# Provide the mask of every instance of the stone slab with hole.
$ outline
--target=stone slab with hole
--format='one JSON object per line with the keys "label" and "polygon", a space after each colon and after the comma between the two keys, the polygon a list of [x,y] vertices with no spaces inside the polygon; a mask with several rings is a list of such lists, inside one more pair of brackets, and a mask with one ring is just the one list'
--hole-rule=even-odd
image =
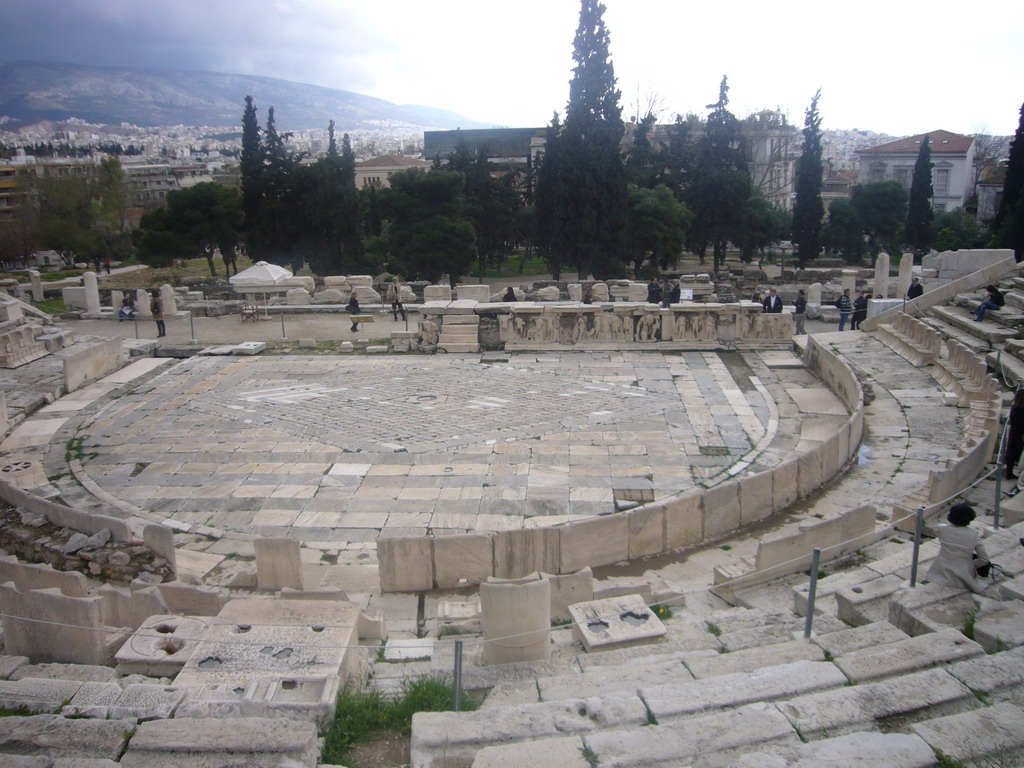
{"label": "stone slab with hole", "polygon": [[574,638],[582,642],[588,652],[614,649],[660,642],[666,634],[665,626],[639,595],[625,595],[578,603],[568,606],[572,618]]}

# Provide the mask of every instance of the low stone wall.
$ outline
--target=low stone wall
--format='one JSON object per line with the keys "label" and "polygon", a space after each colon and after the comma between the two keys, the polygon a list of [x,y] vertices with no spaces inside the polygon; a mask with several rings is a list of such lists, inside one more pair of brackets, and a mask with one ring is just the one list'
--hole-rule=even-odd
{"label": "low stone wall", "polygon": [[121,339],[115,338],[90,345],[83,349],[75,351],[64,358],[64,372],[65,388],[68,393],[73,392],[85,384],[99,379],[121,368],[128,357],[124,351]]}
{"label": "low stone wall", "polygon": [[386,592],[413,592],[476,585],[490,576],[516,579],[536,571],[561,574],[710,543],[786,510],[796,499],[806,496],[839,472],[858,448],[863,426],[863,393],[854,374],[837,354],[809,336],[806,366],[837,393],[852,411],[834,435],[812,450],[761,473],[727,481],[708,489],[696,489],[631,510],[553,527],[439,537],[379,538],[377,548],[381,589]]}

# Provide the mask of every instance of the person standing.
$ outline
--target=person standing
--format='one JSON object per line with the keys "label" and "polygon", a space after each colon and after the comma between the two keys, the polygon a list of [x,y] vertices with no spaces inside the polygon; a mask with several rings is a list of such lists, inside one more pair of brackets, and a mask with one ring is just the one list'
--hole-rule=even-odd
{"label": "person standing", "polygon": [[152,293],[152,298],[150,304],[150,312],[156,324],[158,332],[158,338],[166,336],[166,332],[163,311],[162,300],[159,291],[155,290]]}
{"label": "person standing", "polygon": [[795,335],[805,335],[805,330],[806,308],[807,304],[805,290],[798,290],[798,295],[794,303],[794,311]]}
{"label": "person standing", "polygon": [[111,261],[109,256],[105,256],[103,260],[103,266],[107,275],[111,275]]}
{"label": "person standing", "polygon": [[386,299],[391,305],[394,320],[397,321],[400,312],[403,321],[407,320],[407,313],[401,301],[401,284],[398,278],[394,277],[388,287]]}
{"label": "person standing", "polygon": [[853,309],[849,293],[849,289],[844,289],[842,294],[836,302],[836,307],[839,309],[840,315],[838,330],[844,332],[846,323],[852,313]]}
{"label": "person standing", "polygon": [[908,289],[906,296],[907,300],[913,300],[923,295],[924,291],[923,287],[920,283],[919,278],[913,276],[911,284]]}
{"label": "person standing", "polygon": [[661,300],[661,288],[655,279],[652,277],[647,287],[647,296],[646,303],[660,304]]}
{"label": "person standing", "polygon": [[782,301],[778,296],[775,288],[771,288],[768,295],[764,300],[762,306],[764,313],[782,313],[783,309]]}
{"label": "person standing", "polygon": [[660,306],[663,308],[669,308],[671,300],[671,286],[670,282],[666,280],[661,285],[659,290],[661,295]]}
{"label": "person standing", "polygon": [[1008,428],[1004,459],[1005,469],[1005,476],[1007,480],[1018,480],[1015,469],[1024,451],[1024,389],[1018,389],[1015,394],[1007,416]]}
{"label": "person standing", "polygon": [[[353,287],[346,309],[353,318],[360,313],[360,308],[355,289]],[[353,333],[358,332],[358,323],[353,319],[351,326],[351,330]]]}
{"label": "person standing", "polygon": [[670,304],[678,304],[681,299],[681,288],[679,280],[675,280],[672,285],[669,298]]}
{"label": "person standing", "polygon": [[859,330],[860,324],[867,316],[867,304],[870,294],[860,291],[853,303],[853,311],[851,319],[851,330]]}
{"label": "person standing", "polygon": [[505,293],[502,298],[502,302],[517,302],[518,300],[515,294],[514,288],[512,286],[508,286]]}

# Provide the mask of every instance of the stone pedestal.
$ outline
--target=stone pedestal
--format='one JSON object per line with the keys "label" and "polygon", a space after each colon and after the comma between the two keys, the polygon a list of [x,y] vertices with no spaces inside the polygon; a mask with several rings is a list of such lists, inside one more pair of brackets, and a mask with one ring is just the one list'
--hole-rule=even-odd
{"label": "stone pedestal", "polygon": [[86,271],[83,276],[83,286],[85,289],[85,308],[87,314],[95,315],[100,313],[100,301],[98,289],[98,280],[96,274],[91,271]]}
{"label": "stone pedestal", "polygon": [[546,577],[510,581],[492,580],[480,584],[481,620],[485,640],[484,659],[486,664],[500,664],[523,661],[548,660],[551,655],[550,624],[551,616],[550,593],[550,583]]}
{"label": "stone pedestal", "polygon": [[904,253],[901,258],[899,268],[899,273],[897,281],[896,298],[903,299],[906,295],[911,283],[913,275],[914,257],[912,253]]}
{"label": "stone pedestal", "polygon": [[177,313],[177,308],[176,295],[173,289],[168,283],[160,287],[160,293],[163,306],[163,312],[165,316],[171,316]]}
{"label": "stone pedestal", "polygon": [[875,296],[882,298],[888,298],[890,258],[886,252],[881,252],[876,259],[873,289]]}
{"label": "stone pedestal", "polygon": [[857,270],[842,270],[842,290],[850,290],[851,302],[856,292]]}
{"label": "stone pedestal", "polygon": [[260,589],[280,589],[286,587],[302,590],[300,547],[298,539],[280,538],[261,538],[254,541],[257,571],[257,582]]}
{"label": "stone pedestal", "polygon": [[124,297],[124,292],[117,290],[111,290],[111,308],[114,313],[117,314],[122,304]]}
{"label": "stone pedestal", "polygon": [[433,285],[424,287],[424,302],[437,301],[451,301],[452,295],[450,286],[444,285]]}
{"label": "stone pedestal", "polygon": [[592,297],[595,302],[607,302],[610,298],[609,290],[607,284],[602,282],[594,284],[591,289]]}
{"label": "stone pedestal", "polygon": [[44,293],[39,271],[37,270],[29,270],[29,275],[31,287],[30,289],[33,302],[40,302],[44,300]]}
{"label": "stone pedestal", "polygon": [[821,283],[813,283],[808,287],[807,294],[807,304],[814,306],[820,306],[822,302],[822,289],[823,287]]}
{"label": "stone pedestal", "polygon": [[136,289],[135,311],[137,316],[147,318],[151,317],[150,303],[152,299],[151,294],[144,289]]}

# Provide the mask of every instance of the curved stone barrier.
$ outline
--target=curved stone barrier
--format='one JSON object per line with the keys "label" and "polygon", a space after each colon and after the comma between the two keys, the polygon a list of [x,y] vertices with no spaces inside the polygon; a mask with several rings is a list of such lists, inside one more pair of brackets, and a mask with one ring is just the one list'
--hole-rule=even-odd
{"label": "curved stone barrier", "polygon": [[811,336],[808,340],[805,365],[842,400],[852,413],[836,433],[805,454],[794,457],[769,470],[704,489],[692,490],[624,512],[551,527],[437,537],[382,538],[376,543],[382,592],[410,592],[477,585],[491,576],[516,579],[537,571],[562,574],[712,542],[781,512],[839,473],[858,448],[863,428],[863,391],[854,373],[834,351]]}

